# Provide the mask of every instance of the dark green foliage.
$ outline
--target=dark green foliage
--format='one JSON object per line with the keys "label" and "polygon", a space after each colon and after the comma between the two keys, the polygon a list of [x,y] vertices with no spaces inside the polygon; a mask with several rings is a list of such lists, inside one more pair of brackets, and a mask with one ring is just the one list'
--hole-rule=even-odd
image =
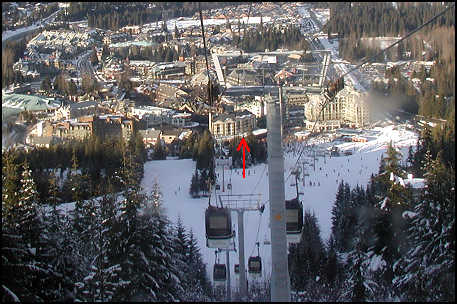
{"label": "dark green foliage", "polygon": [[[14,152],[16,158],[14,162],[17,166],[27,158],[35,180],[41,203],[43,203],[48,199],[49,177],[49,172],[45,169],[52,168],[60,168],[61,174],[66,169],[73,168],[73,154],[78,161],[77,166],[80,172],[74,176],[69,175],[70,179],[65,176],[61,176],[64,180],[63,189],[57,189],[57,196],[63,200],[68,201],[73,199],[71,190],[74,184],[79,184],[81,191],[80,195],[82,199],[86,199],[94,194],[95,189],[90,185],[106,185],[107,178],[113,176],[115,171],[121,166],[122,154],[122,148],[123,142],[119,139],[106,139],[102,142],[101,138],[93,137],[82,141],[53,146],[50,148],[38,148],[28,152],[20,151]],[[137,165],[145,162],[145,152],[140,137],[136,137],[129,142],[132,152],[133,162],[137,164],[134,172],[139,178],[143,176],[143,166]],[[114,186],[117,190],[119,185],[115,183]]]}
{"label": "dark green foliage", "polygon": [[196,165],[199,170],[212,168],[210,167],[214,165],[213,163],[214,147],[214,141],[211,135],[208,131],[205,131],[199,141],[196,156]]}
{"label": "dark green foliage", "polygon": [[1,296],[1,300],[5,302],[20,301],[29,301],[33,302],[44,300],[38,296],[38,291],[33,283],[36,277],[48,275],[47,271],[38,266],[29,249],[20,235],[7,228],[2,227],[2,248],[1,252],[2,258],[2,268],[1,281],[2,287]]}
{"label": "dark green foliage", "polygon": [[242,49],[247,52],[261,51],[262,52],[266,50],[264,49],[275,50],[279,48],[283,48],[299,50],[306,50],[310,48],[308,43],[301,33],[299,28],[294,25],[288,26],[282,33],[280,29],[275,29],[272,25],[268,25],[247,31],[243,38],[239,42],[239,38],[233,39],[232,43],[237,45]]}
{"label": "dark green foliage", "polygon": [[40,89],[47,92],[50,92],[51,88],[51,82],[49,78],[50,77],[46,77],[42,80],[41,84]]}
{"label": "dark green foliage", "polygon": [[289,270],[291,278],[291,289],[298,290],[308,289],[309,285],[316,281],[316,277],[321,276],[321,268],[323,264],[325,255],[325,250],[320,235],[320,231],[316,216],[311,214],[309,210],[305,210],[304,217],[304,223],[303,232],[300,243],[296,245],[291,245],[289,252]]}
{"label": "dark green foliage", "polygon": [[[92,3],[76,3],[71,5],[69,9],[70,16],[68,16],[70,21],[80,20],[87,15],[89,27],[94,27],[113,30],[116,30],[127,25],[143,25],[141,24],[156,22],[160,20],[184,16],[185,17],[192,17],[198,10],[198,6],[196,2],[157,2],[152,8],[145,3],[117,3],[115,5]],[[215,8],[229,6],[233,6],[234,2],[226,2],[222,3],[216,2],[207,2],[201,4],[203,10],[210,8]]]}
{"label": "dark green foliage", "polygon": [[[352,33],[359,37],[395,36],[399,35],[401,36],[411,31],[440,12],[444,10],[444,5],[440,3],[421,3],[416,5],[411,3],[398,3],[398,10],[389,2],[340,3],[336,2],[330,4],[330,20],[324,27],[324,31],[328,31],[332,33],[337,33],[341,36],[347,36]],[[449,26],[455,24],[455,16],[449,11],[435,23],[435,26],[444,25]]]}
{"label": "dark green foliage", "polygon": [[192,197],[194,198],[199,197],[200,187],[200,179],[199,174],[197,169],[196,168],[195,172],[192,177],[191,184],[189,192]]}
{"label": "dark green foliage", "polygon": [[161,142],[161,140],[158,140],[154,147],[154,151],[153,156],[152,156],[154,160],[162,160],[166,159],[166,155],[167,155],[166,151]]}
{"label": "dark green foliage", "polygon": [[15,163],[16,159],[13,151],[9,151],[2,153],[2,226],[10,227],[15,228],[19,215],[17,214],[15,206],[17,205],[18,201],[19,179],[18,168],[19,166]]}
{"label": "dark green foliage", "polygon": [[410,245],[409,249],[400,259],[395,270],[397,275],[394,282],[404,296],[405,300],[434,301],[455,301],[455,172],[453,168],[447,169],[442,162],[440,155],[434,160],[429,153],[426,156],[427,188],[414,208],[414,212],[410,225],[408,240]]}
{"label": "dark green foliage", "polygon": [[[350,191],[349,184],[345,183],[345,185],[342,181],[339,185],[334,206],[332,209],[332,235],[334,240],[334,244],[336,248],[340,251],[345,251],[349,246],[349,239],[351,235],[352,229],[354,223],[351,222],[351,217],[348,216],[351,208],[349,204],[350,198]],[[354,220],[353,216],[352,220]]]}
{"label": "dark green foliage", "polygon": [[[251,134],[249,134],[245,139],[250,151],[245,150],[245,166],[248,167],[253,164],[256,164],[266,162],[267,158],[267,152],[266,143],[261,141]],[[240,143],[241,138],[230,140],[230,156],[232,156],[233,168],[243,168],[243,149],[237,150]]]}

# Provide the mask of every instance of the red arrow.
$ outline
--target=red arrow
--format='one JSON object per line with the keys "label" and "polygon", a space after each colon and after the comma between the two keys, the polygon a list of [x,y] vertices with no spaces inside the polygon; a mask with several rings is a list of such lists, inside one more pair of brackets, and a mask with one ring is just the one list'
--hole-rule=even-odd
{"label": "red arrow", "polygon": [[245,151],[246,149],[249,153],[250,151],[250,150],[244,138],[245,137],[243,137],[239,144],[237,148],[237,152],[238,151],[243,147],[243,178],[245,178]]}

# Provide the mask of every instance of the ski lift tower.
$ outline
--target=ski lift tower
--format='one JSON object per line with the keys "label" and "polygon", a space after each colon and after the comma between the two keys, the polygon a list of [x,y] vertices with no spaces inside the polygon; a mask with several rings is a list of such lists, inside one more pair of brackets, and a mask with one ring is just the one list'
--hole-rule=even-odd
{"label": "ski lift tower", "polygon": [[219,195],[219,200],[221,205],[228,209],[232,211],[236,211],[238,215],[238,222],[239,258],[240,292],[241,301],[245,301],[247,294],[247,286],[246,271],[244,249],[244,211],[258,211],[263,212],[265,206],[260,204],[261,200],[261,194],[231,194],[229,195]]}
{"label": "ski lift tower", "polygon": [[[290,280],[288,270],[287,250],[286,227],[285,193],[284,176],[284,163],[282,147],[282,123],[280,113],[280,104],[269,98],[267,101],[267,124],[268,134],[267,138],[268,148],[269,197],[270,205],[270,214],[272,258],[271,298],[272,302],[290,302]],[[282,89],[280,85],[279,90],[280,100],[282,97]]]}

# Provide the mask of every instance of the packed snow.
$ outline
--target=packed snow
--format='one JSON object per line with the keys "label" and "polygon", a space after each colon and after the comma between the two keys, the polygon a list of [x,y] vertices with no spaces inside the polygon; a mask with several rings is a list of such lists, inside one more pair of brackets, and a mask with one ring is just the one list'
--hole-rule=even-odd
{"label": "packed snow", "polygon": [[[333,206],[338,186],[341,181],[347,182],[353,189],[357,184],[365,187],[369,181],[371,174],[377,174],[382,154],[386,152],[388,143],[392,141],[393,145],[401,150],[405,160],[409,146],[416,146],[418,135],[411,131],[400,130],[392,124],[383,128],[379,127],[363,132],[367,142],[325,142],[321,139],[315,139],[317,148],[323,149],[333,146],[337,146],[341,152],[351,150],[353,155],[334,157],[317,157],[315,164],[315,171],[311,165],[305,165],[305,171],[310,175],[305,177],[305,181],[299,181],[299,191],[305,194],[300,196],[305,208],[315,213],[320,226],[321,236],[324,241],[328,240],[331,232],[331,210]],[[142,185],[145,191],[150,192],[155,179],[159,184],[163,197],[163,202],[166,214],[172,222],[176,223],[178,216],[182,218],[183,223],[188,230],[192,229],[202,253],[204,261],[207,265],[208,276],[212,279],[212,268],[215,261],[215,248],[206,248],[205,229],[205,210],[208,205],[208,198],[202,198],[192,199],[189,192],[191,178],[195,171],[195,162],[189,159],[179,160],[150,161],[145,164],[145,173]],[[232,194],[262,194],[260,204],[266,203],[265,210],[262,215],[258,212],[245,212],[244,216],[245,238],[245,250],[246,266],[249,256],[257,256],[256,241],[260,242],[260,255],[264,264],[262,278],[270,278],[271,264],[271,245],[266,245],[264,240],[270,240],[268,192],[268,164],[260,164],[246,169],[246,179],[242,178],[242,169],[224,170],[224,194],[229,194],[226,187],[228,183],[232,183]],[[290,199],[296,196],[296,190],[290,172],[295,165],[300,151],[298,142],[294,152],[293,147],[285,148],[284,156],[286,199]],[[230,252],[231,284],[234,289],[236,285],[236,277],[234,273],[234,265],[238,263],[238,252]],[[232,211],[232,221],[233,229],[237,232],[237,218],[236,213]],[[219,176],[217,181],[221,186],[222,192],[222,168],[215,171]],[[225,253],[219,255],[220,262],[225,264]],[[300,160],[311,159],[304,152]],[[213,206],[215,198],[213,193],[211,200]],[[235,245],[238,249],[238,238]],[[252,278],[248,276],[248,280],[252,282]]]}

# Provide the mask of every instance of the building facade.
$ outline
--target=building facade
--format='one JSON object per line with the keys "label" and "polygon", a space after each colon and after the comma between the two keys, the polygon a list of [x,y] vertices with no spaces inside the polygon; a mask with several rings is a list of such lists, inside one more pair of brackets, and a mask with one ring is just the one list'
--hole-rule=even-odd
{"label": "building facade", "polygon": [[326,104],[321,112],[322,107],[325,103],[325,97],[321,94],[309,94],[309,101],[305,106],[305,124],[307,129],[311,130],[316,123],[316,130],[331,130],[343,127],[359,128],[368,125],[370,122],[370,111],[366,99],[369,95],[364,92],[359,92],[355,90],[350,86],[345,86],[345,88],[338,93],[332,101]]}
{"label": "building facade", "polygon": [[246,135],[251,132],[256,128],[256,116],[247,110],[228,114],[220,114],[215,116],[210,119],[210,123],[211,127],[210,130],[213,136],[217,138],[224,139],[224,138],[229,139],[235,136],[242,136]]}

